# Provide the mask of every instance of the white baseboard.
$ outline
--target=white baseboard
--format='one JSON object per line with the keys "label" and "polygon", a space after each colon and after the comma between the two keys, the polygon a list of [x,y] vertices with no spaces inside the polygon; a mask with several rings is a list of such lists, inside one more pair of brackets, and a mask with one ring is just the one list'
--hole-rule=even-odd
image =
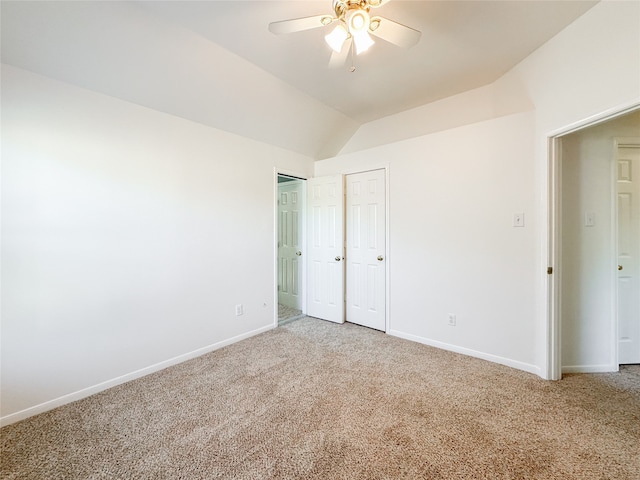
{"label": "white baseboard", "polygon": [[616,364],[604,364],[602,365],[576,365],[562,366],[561,369],[562,373],[605,373],[618,372],[620,367]]}
{"label": "white baseboard", "polygon": [[485,360],[534,374],[542,377],[540,367],[535,365],[522,362],[515,360],[462,347],[426,338],[390,329],[387,333],[394,336],[441,349],[458,353]]}
{"label": "white baseboard", "polygon": [[0,427],[2,427],[81,399],[85,398],[110,388],[147,375],[200,356],[245,339],[273,329],[275,325],[269,325],[207,346],[206,346],[132,372],[62,396],[28,408],[2,417],[0,417]]}

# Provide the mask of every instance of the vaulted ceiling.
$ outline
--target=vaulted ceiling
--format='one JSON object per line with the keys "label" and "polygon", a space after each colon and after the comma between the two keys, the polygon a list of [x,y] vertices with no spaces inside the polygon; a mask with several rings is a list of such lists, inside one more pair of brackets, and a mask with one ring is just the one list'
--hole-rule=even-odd
{"label": "vaulted ceiling", "polygon": [[130,102],[284,148],[318,159],[335,156],[362,124],[491,83],[597,3],[593,1],[518,0],[506,1],[410,1],[392,0],[374,12],[423,32],[418,45],[405,50],[377,38],[370,50],[337,69],[327,68],[331,51],[322,38],[331,30],[331,26],[279,36],[268,32],[269,22],[332,12],[331,1],[135,1],[123,2],[71,1],[2,1],[2,62]]}

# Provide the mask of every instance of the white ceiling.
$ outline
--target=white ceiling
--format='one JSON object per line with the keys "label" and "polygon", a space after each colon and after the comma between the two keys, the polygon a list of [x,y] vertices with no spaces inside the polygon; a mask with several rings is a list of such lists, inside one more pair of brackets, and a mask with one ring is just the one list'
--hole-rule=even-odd
{"label": "white ceiling", "polygon": [[298,152],[314,158],[334,156],[362,124],[491,83],[594,5],[596,1],[520,1],[409,1],[393,0],[374,12],[422,31],[420,43],[405,50],[380,40],[365,54],[355,57],[355,73],[348,68],[328,69],[330,50],[323,38],[331,26],[276,37],[266,29],[271,21],[331,13],[331,1],[162,1],[120,2],[2,1],[2,62],[121,99]]}

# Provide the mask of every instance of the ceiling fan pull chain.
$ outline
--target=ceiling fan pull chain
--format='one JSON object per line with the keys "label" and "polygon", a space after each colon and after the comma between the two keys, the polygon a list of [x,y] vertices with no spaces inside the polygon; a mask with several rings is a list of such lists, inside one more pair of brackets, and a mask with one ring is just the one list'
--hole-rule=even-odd
{"label": "ceiling fan pull chain", "polygon": [[351,66],[349,70],[352,74],[353,73],[356,71],[355,62],[354,48],[353,43],[350,47],[351,59]]}

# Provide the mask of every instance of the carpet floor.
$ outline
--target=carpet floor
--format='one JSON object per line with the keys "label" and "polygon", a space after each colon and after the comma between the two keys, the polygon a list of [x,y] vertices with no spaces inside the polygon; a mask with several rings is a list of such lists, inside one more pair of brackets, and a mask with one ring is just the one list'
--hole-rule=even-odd
{"label": "carpet floor", "polygon": [[552,382],[503,366],[410,342],[350,324],[339,325],[306,317],[203,356],[0,429],[1,447],[0,479],[536,479],[640,479],[640,367],[628,367],[611,374],[567,375],[562,381]]}

